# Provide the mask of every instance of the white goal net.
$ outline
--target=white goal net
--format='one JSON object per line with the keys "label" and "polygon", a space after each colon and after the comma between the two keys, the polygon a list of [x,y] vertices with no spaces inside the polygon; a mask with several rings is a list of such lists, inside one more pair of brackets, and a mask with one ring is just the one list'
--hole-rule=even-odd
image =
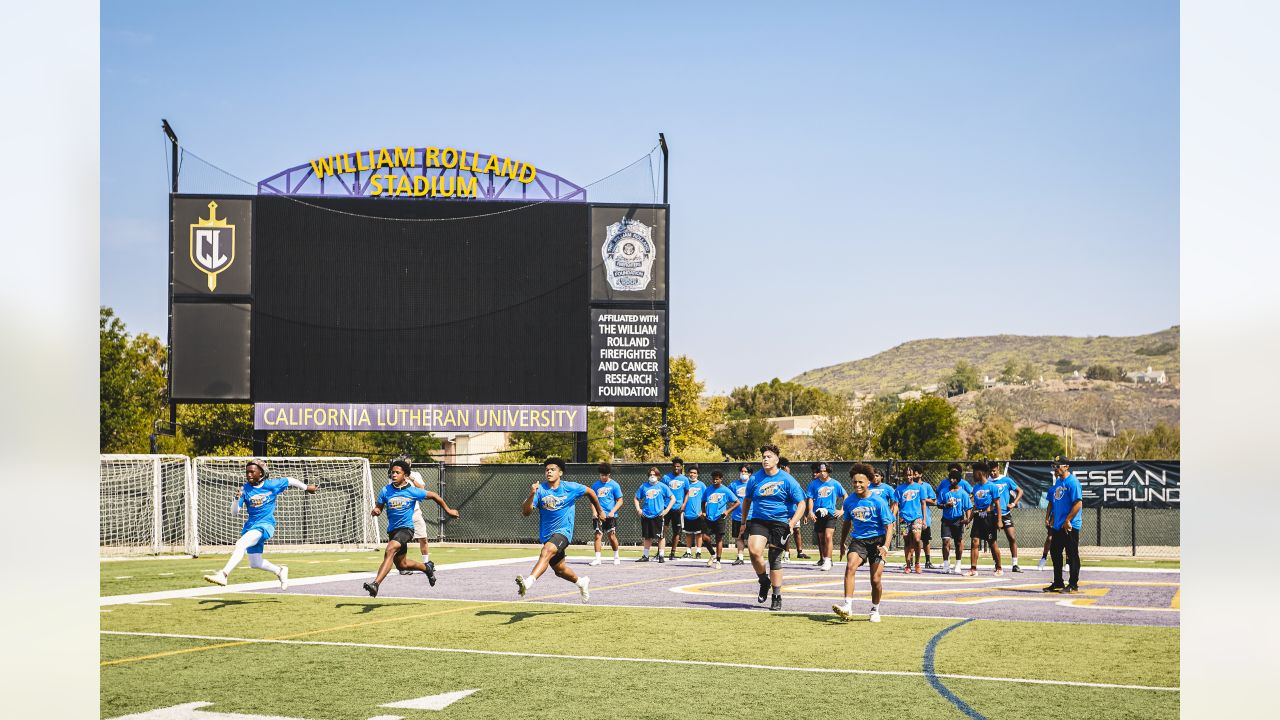
{"label": "white goal net", "polygon": [[100,553],[107,556],[170,553],[198,553],[192,508],[193,486],[190,462],[187,457],[179,455],[101,455],[100,463]]}
{"label": "white goal net", "polygon": [[[364,458],[306,457],[290,458],[268,457],[268,478],[291,478],[320,486],[315,495],[291,488],[279,495],[276,506],[276,532],[269,542],[275,550],[338,549],[373,546],[377,541],[377,524],[370,514],[374,500],[369,462]],[[238,540],[246,515],[243,509],[233,515],[231,504],[245,481],[246,457],[198,457],[193,460],[195,524],[198,531],[198,545],[206,552],[226,551]]]}

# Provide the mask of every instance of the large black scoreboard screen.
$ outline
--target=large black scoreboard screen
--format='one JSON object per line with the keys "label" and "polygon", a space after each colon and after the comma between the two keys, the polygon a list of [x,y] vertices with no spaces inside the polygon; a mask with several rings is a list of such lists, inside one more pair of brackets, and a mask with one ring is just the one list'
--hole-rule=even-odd
{"label": "large black scoreboard screen", "polygon": [[171,196],[171,398],[176,402],[410,403],[465,403],[659,405],[667,400],[667,206],[559,202],[416,201],[353,197],[229,196]]}

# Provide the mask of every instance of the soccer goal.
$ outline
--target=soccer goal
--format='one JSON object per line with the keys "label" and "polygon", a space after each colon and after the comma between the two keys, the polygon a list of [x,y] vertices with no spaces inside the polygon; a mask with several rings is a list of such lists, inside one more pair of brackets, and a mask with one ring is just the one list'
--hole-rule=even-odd
{"label": "soccer goal", "polygon": [[170,553],[198,554],[193,508],[194,488],[190,462],[185,455],[101,455],[100,463],[100,553],[105,556],[113,556]]}
{"label": "soccer goal", "polygon": [[[312,495],[296,489],[287,490],[278,497],[276,509],[276,533],[269,542],[273,550],[355,549],[377,544],[377,523],[371,515],[374,499],[370,467],[367,458],[341,457],[267,457],[268,478],[291,478],[319,486],[318,492]],[[195,489],[193,503],[199,548],[205,552],[227,552],[239,537],[246,516],[243,510],[233,513],[232,504],[245,480],[246,457],[197,457],[191,462]]]}

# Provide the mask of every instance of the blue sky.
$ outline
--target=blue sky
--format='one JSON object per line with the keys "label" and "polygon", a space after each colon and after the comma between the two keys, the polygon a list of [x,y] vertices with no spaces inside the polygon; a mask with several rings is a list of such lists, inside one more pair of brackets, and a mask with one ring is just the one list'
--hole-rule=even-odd
{"label": "blue sky", "polygon": [[671,143],[671,351],[692,356],[712,392],[863,357],[912,339],[997,334],[1123,335],[1152,332],[1178,323],[1178,7],[1176,2],[1078,3],[647,3],[643,5],[488,3],[471,7],[310,2],[191,4],[105,0],[102,5],[101,298],[135,330],[165,335],[167,167],[160,117],[170,119],[187,149],[251,181],[328,153],[390,145],[451,145],[512,156],[584,184],[645,155],[661,130]]}

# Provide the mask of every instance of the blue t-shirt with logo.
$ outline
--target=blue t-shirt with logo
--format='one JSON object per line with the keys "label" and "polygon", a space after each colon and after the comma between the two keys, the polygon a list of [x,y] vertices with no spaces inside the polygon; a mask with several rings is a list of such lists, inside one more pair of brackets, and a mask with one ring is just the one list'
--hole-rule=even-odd
{"label": "blue t-shirt with logo", "polygon": [[994,509],[994,504],[1000,497],[1000,487],[994,483],[986,482],[973,484],[973,505],[974,509],[980,512],[988,512]]}
{"label": "blue t-shirt with logo", "polygon": [[277,496],[289,487],[288,478],[269,478],[256,487],[247,482],[242,486],[243,493],[240,499],[240,504],[248,511],[248,516],[242,528],[242,534],[257,525],[266,525],[274,528],[276,520],[274,516]]}
{"label": "blue t-shirt with logo", "polygon": [[[939,496],[938,501],[943,510],[943,520],[957,520],[962,519],[966,511],[972,507],[971,495],[960,487],[948,490]],[[947,506],[949,502],[954,504]]]}
{"label": "blue t-shirt with logo", "polygon": [[733,500],[735,496],[728,487],[722,485],[718,487],[713,485],[705,491],[704,511],[708,520],[719,520],[724,514],[725,509]]}
{"label": "blue t-shirt with logo", "polygon": [[926,497],[929,486],[920,482],[903,484],[898,487],[896,493],[899,506],[899,513],[903,522],[910,522],[923,517],[922,504],[922,498]]}
{"label": "blue t-shirt with logo", "polygon": [[561,481],[558,487],[552,488],[544,482],[539,485],[534,497],[534,506],[538,509],[540,517],[540,542],[547,542],[553,534],[560,534],[572,541],[575,513],[575,501],[587,492],[588,488],[580,483]]}
{"label": "blue t-shirt with logo", "polygon": [[684,501],[687,490],[687,486],[689,482],[689,478],[683,474],[675,475],[668,473],[662,477],[661,481],[669,487],[675,499],[673,510],[679,510]]}
{"label": "blue t-shirt with logo", "polygon": [[[1081,485],[1073,473],[1064,478],[1057,481],[1050,492],[1050,498],[1053,529],[1060,529],[1075,502],[1081,501],[1083,497]],[[1078,530],[1082,527],[1082,512],[1078,512],[1072,519],[1071,525],[1073,529]]]}
{"label": "blue t-shirt with logo", "polygon": [[596,481],[592,486],[592,490],[597,494],[601,506],[607,517],[614,513],[614,507],[619,504],[623,497],[620,485],[611,478],[607,481]]}
{"label": "blue t-shirt with logo", "polygon": [[1000,496],[1002,505],[1002,512],[1008,513],[1012,499],[1019,487],[1007,474],[997,479],[995,477],[988,481],[998,485],[1003,489]]}
{"label": "blue t-shirt with logo", "polygon": [[649,518],[657,517],[666,509],[668,502],[672,500],[673,495],[669,487],[661,481],[651,483],[647,481],[637,489],[634,497],[641,502],[641,511],[643,516]]}
{"label": "blue t-shirt with logo", "polygon": [[843,503],[844,518],[851,523],[851,534],[854,539],[863,540],[885,536],[889,525],[895,521],[892,512],[883,496],[869,495],[865,498],[861,498],[856,495],[849,495]]}
{"label": "blue t-shirt with logo", "polygon": [[952,489],[953,485],[957,486],[966,493],[972,494],[972,485],[966,480],[962,479],[957,483],[953,484],[950,478],[944,478],[938,485],[936,489],[936,497],[941,498]]}
{"label": "blue t-shirt with logo", "polygon": [[898,503],[895,489],[884,483],[879,484],[870,484],[867,491],[874,496],[881,497],[885,502],[891,506]]}
{"label": "blue t-shirt with logo", "polygon": [[734,510],[731,515],[731,520],[742,521],[742,502],[746,495],[746,490],[748,483],[740,478],[730,483],[729,490],[735,495],[738,500],[739,504]]}
{"label": "blue t-shirt with logo", "polygon": [[751,503],[748,519],[788,522],[794,514],[796,506],[804,500],[804,491],[796,480],[787,472],[780,470],[774,475],[770,476],[762,469],[752,475],[746,490],[746,497]]}
{"label": "blue t-shirt with logo", "polygon": [[696,518],[701,514],[704,497],[703,496],[707,486],[699,480],[689,482],[686,488],[687,501],[683,513],[686,518]]}
{"label": "blue t-shirt with logo", "polygon": [[377,503],[386,509],[388,534],[399,528],[413,528],[413,514],[418,502],[427,498],[427,491],[416,487],[411,482],[400,488],[388,483],[380,492]]}
{"label": "blue t-shirt with logo", "polygon": [[825,509],[833,516],[840,503],[840,499],[849,495],[839,482],[833,479],[829,479],[825,482],[819,479],[814,479],[807,488],[807,497],[813,501],[813,510]]}

